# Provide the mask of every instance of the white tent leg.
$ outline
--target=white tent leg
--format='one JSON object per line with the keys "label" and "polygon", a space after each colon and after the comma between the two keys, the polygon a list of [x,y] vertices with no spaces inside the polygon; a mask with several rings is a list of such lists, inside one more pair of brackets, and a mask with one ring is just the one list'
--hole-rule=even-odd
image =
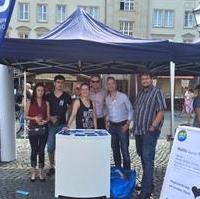
{"label": "white tent leg", "polygon": [[135,76],[134,81],[135,79],[135,97],[137,97],[138,93],[138,75],[137,74],[133,75]]}
{"label": "white tent leg", "polygon": [[170,132],[170,137],[173,138],[174,136],[175,129],[173,128],[175,127],[174,124],[174,99],[175,83],[175,64],[174,62],[170,62],[170,81],[171,97],[171,117]]}
{"label": "white tent leg", "polygon": [[15,125],[15,113],[14,90],[14,86],[13,69],[9,68],[9,67],[4,65],[0,65],[0,89],[1,93],[0,98],[0,143],[1,161],[6,162],[12,161],[16,159],[16,144]]}
{"label": "white tent leg", "polygon": [[26,138],[26,133],[27,129],[26,126],[27,126],[25,117],[26,111],[26,105],[27,99],[26,88],[27,78],[26,71],[24,71],[24,136],[23,134],[25,140]]}

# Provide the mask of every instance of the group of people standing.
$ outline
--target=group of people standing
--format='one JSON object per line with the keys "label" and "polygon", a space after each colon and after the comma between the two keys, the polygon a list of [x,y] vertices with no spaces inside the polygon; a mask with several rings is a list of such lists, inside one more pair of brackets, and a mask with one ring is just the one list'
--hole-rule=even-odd
{"label": "group of people standing", "polygon": [[[153,181],[154,163],[156,144],[160,133],[164,118],[164,112],[166,108],[165,100],[162,91],[157,87],[153,86],[153,81],[152,76],[149,72],[145,72],[140,75],[142,87],[133,105],[127,95],[117,90],[117,83],[114,77],[108,77],[106,83],[107,91],[102,89],[100,76],[94,74],[90,80],[90,84],[86,83],[81,84],[78,89],[80,95],[73,98],[63,90],[65,80],[63,76],[59,75],[54,78],[54,91],[46,95],[44,85],[40,84],[36,84],[30,102],[27,103],[26,112],[26,119],[30,120],[29,125],[30,132],[29,137],[31,148],[31,166],[34,168],[31,176],[31,181],[35,181],[36,177],[37,153],[39,156],[39,179],[44,182],[45,178],[43,171],[44,165],[44,153],[46,142],[49,157],[50,167],[47,175],[52,176],[55,172],[55,163],[54,159],[55,147],[55,134],[64,128],[70,129],[74,120],[76,121],[76,128],[87,129],[107,129],[111,136],[111,144],[115,166],[120,168],[123,167],[125,172],[124,176],[128,178],[131,167],[131,163],[129,151],[129,126],[133,120],[137,153],[140,157],[143,170],[143,174],[141,186],[141,191],[137,198],[140,199],[149,199],[153,189]],[[41,133],[32,133],[32,131]]]}

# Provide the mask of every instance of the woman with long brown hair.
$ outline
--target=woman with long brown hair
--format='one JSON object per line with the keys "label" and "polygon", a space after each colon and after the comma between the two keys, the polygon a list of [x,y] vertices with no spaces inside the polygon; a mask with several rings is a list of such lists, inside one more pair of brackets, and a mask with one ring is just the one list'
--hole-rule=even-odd
{"label": "woman with long brown hair", "polygon": [[80,99],[76,99],[73,105],[73,107],[71,115],[68,122],[67,128],[71,128],[70,127],[74,119],[75,117],[76,119],[76,128],[79,129],[96,129],[97,127],[96,114],[94,105],[90,99],[89,94],[89,85],[86,83],[82,83],[80,87]]}
{"label": "woman with long brown hair", "polygon": [[32,183],[36,178],[37,156],[38,154],[39,158],[39,177],[40,181],[44,181],[45,180],[43,172],[45,156],[45,147],[47,140],[48,135],[47,126],[49,119],[50,115],[49,110],[49,105],[47,101],[45,99],[45,89],[43,84],[42,83],[38,83],[35,87],[30,101],[27,102],[26,111],[26,119],[29,120],[29,138],[31,149],[31,165],[33,169],[32,172],[31,179]]}

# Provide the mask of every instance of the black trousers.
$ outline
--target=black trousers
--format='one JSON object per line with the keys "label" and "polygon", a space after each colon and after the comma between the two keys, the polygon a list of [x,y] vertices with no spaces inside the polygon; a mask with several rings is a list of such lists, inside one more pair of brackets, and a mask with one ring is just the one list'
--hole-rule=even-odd
{"label": "black trousers", "polygon": [[103,117],[101,118],[97,118],[97,129],[105,129],[105,118]]}
{"label": "black trousers", "polygon": [[29,140],[31,148],[31,165],[34,169],[37,165],[37,154],[39,157],[39,168],[43,168],[44,167],[45,155],[45,148],[47,140],[48,134],[48,132],[47,132],[43,135],[29,135]]}

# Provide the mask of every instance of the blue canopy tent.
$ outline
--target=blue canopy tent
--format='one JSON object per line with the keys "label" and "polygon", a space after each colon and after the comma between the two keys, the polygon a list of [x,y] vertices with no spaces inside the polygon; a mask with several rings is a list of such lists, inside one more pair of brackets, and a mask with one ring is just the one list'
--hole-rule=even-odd
{"label": "blue canopy tent", "polygon": [[160,41],[140,39],[131,37],[114,30],[92,18],[89,14],[78,8],[69,18],[44,36],[38,39],[30,39],[26,40],[22,39],[5,39],[0,50],[0,63],[22,69],[29,72],[40,73],[83,73],[87,74],[92,73],[126,73],[136,73],[147,69],[151,70],[161,66],[167,65],[169,69],[169,63],[173,58],[173,52],[172,47],[169,41]]}
{"label": "blue canopy tent", "polygon": [[[190,43],[183,43],[171,42],[172,47],[174,55],[172,61],[177,64],[176,65],[175,72],[176,70],[176,75],[187,76],[200,76],[200,42]],[[160,74],[169,74],[169,66],[167,65],[163,65],[163,66],[153,69],[155,74],[159,75]]]}
{"label": "blue canopy tent", "polygon": [[[155,74],[161,74],[168,75],[171,67],[171,98],[174,99],[174,86],[175,66],[172,61],[177,62],[180,72],[186,65],[185,70],[186,74],[189,74],[186,69],[191,63],[198,62],[200,57],[199,54],[200,50],[198,44],[190,45],[173,43],[166,40],[160,41],[140,39],[124,35],[117,31],[113,30],[105,25],[95,20],[89,15],[82,10],[77,9],[68,19],[41,38],[37,39],[30,39],[26,40],[13,38],[5,39],[0,48],[0,64],[14,67],[25,71],[24,82],[26,82],[26,72],[41,73],[69,73],[73,74],[78,73],[86,74],[99,73],[110,74],[108,73],[135,74],[147,69],[151,71]],[[172,99],[171,108],[172,114],[171,133],[173,133],[174,125],[174,109],[173,101]]]}

